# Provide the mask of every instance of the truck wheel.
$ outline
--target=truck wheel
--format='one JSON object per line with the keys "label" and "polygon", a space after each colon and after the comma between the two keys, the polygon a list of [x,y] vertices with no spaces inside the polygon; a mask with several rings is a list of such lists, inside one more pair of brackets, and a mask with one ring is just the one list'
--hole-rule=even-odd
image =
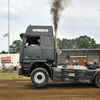
{"label": "truck wheel", "polygon": [[49,77],[48,73],[45,69],[41,68],[36,68],[36,69],[32,71],[31,76],[31,80],[32,82],[35,86],[40,87],[44,86],[48,81]]}
{"label": "truck wheel", "polygon": [[95,78],[94,82],[97,87],[100,88],[100,73],[98,73]]}

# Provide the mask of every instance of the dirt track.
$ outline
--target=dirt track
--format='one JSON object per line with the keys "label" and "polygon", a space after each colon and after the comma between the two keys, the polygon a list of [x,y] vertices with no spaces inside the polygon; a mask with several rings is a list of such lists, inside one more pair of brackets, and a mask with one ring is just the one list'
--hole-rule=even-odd
{"label": "dirt track", "polygon": [[32,81],[20,81],[16,80],[10,81],[1,81],[0,79],[0,100],[17,100],[15,99],[22,100],[100,100],[100,89],[96,88],[92,85],[90,84],[81,84],[77,83],[79,84],[73,83],[62,83],[49,81],[47,85],[45,87],[41,88],[37,88],[30,82]]}

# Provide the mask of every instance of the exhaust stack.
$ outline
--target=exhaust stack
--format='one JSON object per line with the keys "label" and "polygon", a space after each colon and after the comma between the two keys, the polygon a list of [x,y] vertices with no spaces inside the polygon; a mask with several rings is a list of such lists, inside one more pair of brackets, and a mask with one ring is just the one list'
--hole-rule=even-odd
{"label": "exhaust stack", "polygon": [[69,4],[71,0],[51,0],[50,13],[52,16],[52,20],[54,25],[55,39],[55,59],[56,61],[56,56],[57,42],[57,33],[58,27],[58,23],[60,19],[61,13],[67,6],[68,8],[68,4]]}

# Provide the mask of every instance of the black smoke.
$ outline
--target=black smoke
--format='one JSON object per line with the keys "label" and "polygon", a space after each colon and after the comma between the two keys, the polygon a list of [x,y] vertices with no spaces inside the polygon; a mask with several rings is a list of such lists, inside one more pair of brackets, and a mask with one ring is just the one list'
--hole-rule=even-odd
{"label": "black smoke", "polygon": [[66,8],[71,0],[51,0],[51,4],[50,8],[51,6],[50,13],[52,16],[54,26],[54,30],[56,34],[57,33],[58,25],[58,23],[60,19],[61,12]]}

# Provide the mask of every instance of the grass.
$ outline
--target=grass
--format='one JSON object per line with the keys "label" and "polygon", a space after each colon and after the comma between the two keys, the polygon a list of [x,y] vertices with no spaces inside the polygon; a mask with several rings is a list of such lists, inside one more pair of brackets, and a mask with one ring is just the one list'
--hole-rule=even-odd
{"label": "grass", "polygon": [[0,80],[30,80],[30,77],[26,77],[21,75],[17,75],[19,74],[15,72],[16,73],[0,73]]}

